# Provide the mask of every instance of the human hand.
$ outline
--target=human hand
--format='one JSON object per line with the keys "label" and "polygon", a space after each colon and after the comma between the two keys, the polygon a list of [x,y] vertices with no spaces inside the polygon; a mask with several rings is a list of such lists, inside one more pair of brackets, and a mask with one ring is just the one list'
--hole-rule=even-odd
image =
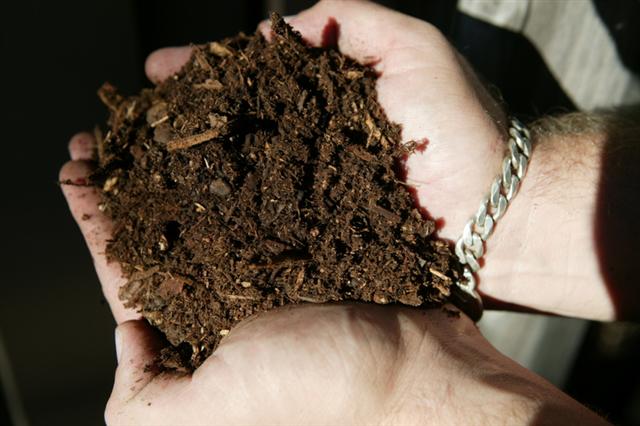
{"label": "human hand", "polygon": [[[407,160],[408,181],[415,186],[420,204],[428,206],[430,215],[439,219],[441,237],[453,239],[458,234],[468,216],[475,208],[489,186],[502,159],[501,112],[460,58],[437,30],[428,24],[370,3],[356,2],[323,2],[295,17],[292,23],[301,30],[309,43],[318,44],[333,38],[345,53],[361,61],[374,63],[381,75],[377,83],[380,100],[390,118],[403,126],[404,141],[414,140],[427,144],[426,151],[419,150]],[[152,54],[147,62],[147,73],[152,80],[159,81],[178,71],[190,56],[190,48],[164,49]],[[66,192],[73,199],[76,193],[91,193],[90,197],[72,201],[71,210],[83,211],[78,217],[88,213],[91,219],[79,221],[81,228],[87,230],[95,228],[108,236],[110,224],[95,208],[97,197],[92,189],[67,187]],[[108,301],[115,302],[120,273],[117,267],[107,265],[99,255],[95,264],[102,282]],[[61,175],[61,179],[86,175],[86,165],[72,164]],[[383,21],[390,30],[383,35],[377,27]],[[93,238],[88,245],[97,245],[92,241],[100,238]],[[464,111],[464,117],[460,120],[460,111]]]}
{"label": "human hand", "polygon": [[[307,41],[315,45],[333,42],[346,54],[360,61],[372,63],[381,75],[377,82],[379,101],[390,119],[402,125],[402,140],[425,142],[426,147],[410,156],[406,164],[408,183],[416,189],[417,200],[438,223],[440,237],[454,241],[461,232],[466,221],[476,210],[498,172],[505,152],[504,131],[506,124],[501,108],[488,94],[469,67],[435,28],[426,23],[371,3],[354,1],[336,2],[320,2],[311,9],[289,19],[290,23],[301,32]],[[535,151],[528,175],[524,180],[521,191],[497,226],[487,245],[483,268],[479,272],[479,290],[490,308],[500,302],[553,313],[606,319],[613,317],[613,309],[605,287],[601,282],[596,259],[585,262],[586,268],[574,272],[566,253],[573,253],[575,258],[586,259],[595,252],[594,243],[565,225],[568,220],[577,224],[575,210],[587,221],[592,212],[573,209],[571,205],[558,207],[554,200],[540,200],[538,196],[549,186],[548,159],[541,159]],[[190,48],[184,47],[158,50],[147,61],[147,73],[152,80],[159,81],[178,71],[190,56]],[[119,282],[119,272],[97,260],[96,266],[103,281]],[[98,222],[104,227],[110,226],[105,221],[97,219],[80,223],[87,228]],[[105,286],[108,300],[118,300],[112,286]],[[596,187],[588,178],[580,185]],[[270,31],[265,23],[261,28],[267,37]],[[83,203],[85,209],[93,209],[86,199]]]}
{"label": "human hand", "polygon": [[[118,287],[122,284],[117,265],[105,263],[104,244],[110,233],[110,224],[97,209],[98,193],[93,187],[67,186],[63,189],[90,248],[111,308],[117,322],[116,349],[119,365],[105,415],[108,425],[247,424],[449,424],[526,423],[565,423],[600,424],[601,420],[543,380],[500,354],[484,339],[466,316],[457,317],[441,310],[420,311],[416,309],[362,304],[295,306],[269,312],[243,322],[224,338],[217,350],[191,377],[146,371],[162,346],[161,339],[144,320],[129,320],[137,314],[123,308],[116,295]],[[82,134],[73,138],[70,144],[72,160],[62,171],[64,177],[80,183],[88,171],[85,160],[90,158],[93,141],[90,135]]]}
{"label": "human hand", "polygon": [[[640,158],[640,145],[608,140],[606,122],[597,129],[573,119],[573,135],[535,132],[537,144],[527,176],[505,216],[501,218],[487,244],[478,286],[487,307],[520,309],[605,320],[637,317],[637,289],[631,253],[637,244],[639,201],[633,183],[640,176],[635,165]],[[407,162],[407,182],[415,187],[418,201],[439,224],[439,236],[453,240],[459,236],[467,219],[475,212],[497,174],[506,152],[504,133],[507,125],[501,107],[488,93],[465,61],[431,25],[367,2],[347,1],[326,1],[288,20],[314,46],[334,42],[342,52],[362,62],[371,63],[381,75],[377,82],[378,98],[389,118],[403,126],[402,141],[426,141],[426,149],[413,154]],[[269,34],[268,23],[263,23],[261,28],[265,36]]]}
{"label": "human hand", "polygon": [[[190,378],[144,371],[160,344],[143,321],[126,321],[138,317],[137,313],[124,309],[116,294],[123,281],[118,267],[105,261],[104,246],[111,233],[110,223],[97,208],[98,189],[79,186],[64,186],[65,195],[90,247],[103,288],[119,326],[120,362],[107,414],[110,424],[267,423],[424,423],[426,419],[456,423],[520,420],[530,421],[548,416],[591,416],[587,411],[543,381],[499,355],[479,334],[467,318],[449,319],[443,312],[357,305],[300,307],[269,313],[240,325],[224,339],[217,352]],[[383,73],[379,83],[380,100],[392,120],[403,124],[406,141],[429,135],[429,149],[408,159],[409,180],[429,183],[418,187],[418,196],[437,218],[439,209],[451,211],[442,227],[443,236],[454,237],[489,185],[502,157],[499,127],[482,106],[483,92],[471,83],[457,57],[438,33],[426,24],[368,3],[322,3],[305,14],[310,30],[317,23],[317,42],[329,17],[334,17],[340,25],[339,48],[360,60],[375,55],[378,69]],[[78,181],[88,175],[91,137],[82,134],[71,141],[72,160],[61,172],[62,180]],[[188,49],[163,51],[150,58],[147,69],[156,78],[174,73],[190,55]],[[377,21],[386,22],[397,36],[391,46],[375,38]],[[465,122],[457,124],[450,118],[468,109]],[[463,136],[467,133],[481,136],[477,139],[489,143],[471,143]],[[458,179],[451,181],[452,170],[462,170]],[[410,91],[403,83],[416,79]],[[383,50],[370,52],[370,42]],[[312,30],[304,34],[313,43]],[[423,62],[412,62],[412,58],[422,58]],[[415,101],[416,93],[425,105]],[[477,156],[471,160],[468,149]],[[495,160],[496,168],[488,167]]]}
{"label": "human hand", "polygon": [[161,344],[144,321],[129,321],[118,326],[117,339],[119,365],[105,416],[108,425],[158,425],[341,424],[420,424],[606,424],[602,420],[546,382],[500,354],[484,339],[470,320],[441,310],[422,311],[408,308],[357,304],[284,307],[243,322],[224,338],[216,352],[190,377],[145,371],[145,366],[153,360]]}

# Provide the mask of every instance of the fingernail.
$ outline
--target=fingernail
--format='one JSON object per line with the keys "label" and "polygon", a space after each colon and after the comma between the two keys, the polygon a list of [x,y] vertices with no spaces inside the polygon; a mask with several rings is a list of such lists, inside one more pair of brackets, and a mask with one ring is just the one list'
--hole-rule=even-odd
{"label": "fingernail", "polygon": [[120,363],[121,356],[122,350],[122,337],[121,332],[118,327],[115,330],[115,346],[117,362]]}

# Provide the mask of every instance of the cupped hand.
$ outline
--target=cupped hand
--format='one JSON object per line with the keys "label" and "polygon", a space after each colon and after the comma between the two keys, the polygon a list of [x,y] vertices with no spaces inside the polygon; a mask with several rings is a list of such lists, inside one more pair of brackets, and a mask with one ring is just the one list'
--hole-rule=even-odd
{"label": "cupped hand", "polygon": [[509,424],[601,424],[600,419],[540,378],[498,353],[481,335],[470,319],[442,310],[423,311],[397,307],[355,304],[337,305],[289,306],[243,322],[226,336],[214,354],[190,376],[175,376],[168,373],[157,374],[144,368],[157,354],[160,343],[144,321],[128,321],[118,327],[116,336],[119,362],[113,391],[107,407],[106,420],[109,425],[342,425]]}
{"label": "cupped hand", "polygon": [[[389,118],[402,126],[403,142],[416,141],[424,146],[407,159],[407,182],[415,188],[418,201],[439,224],[439,236],[452,240],[457,238],[470,214],[474,212],[499,169],[503,154],[504,118],[500,109],[477,81],[468,67],[440,33],[429,24],[371,3],[356,1],[324,1],[288,20],[312,45],[321,45],[328,40],[334,40],[341,51],[359,61],[372,64],[380,74],[377,84],[379,100]],[[117,319],[131,319],[137,316],[122,309],[117,299],[117,290],[123,281],[116,265],[107,265],[103,255],[105,240],[110,236],[110,222],[97,210],[98,196],[96,187],[64,186],[73,216],[77,220],[91,250],[104,291]],[[147,59],[146,71],[151,81],[158,82],[177,72],[190,57],[190,49],[186,47],[161,49]],[[91,143],[89,134],[79,134],[71,142],[72,161],[61,170],[61,180],[84,179],[89,171],[90,150],[86,146]],[[269,37],[269,27],[262,24],[260,30]]]}
{"label": "cupped hand", "polygon": [[[83,185],[90,171],[93,139],[89,134],[79,134],[70,141],[71,161],[62,168],[61,180],[79,184],[62,186],[65,195],[90,249],[106,297],[118,324],[116,336],[119,364],[106,418],[109,424],[394,424],[519,422],[575,416],[596,421],[589,412],[542,380],[497,353],[482,337],[469,319],[437,310],[425,312],[407,308],[354,305],[301,306],[273,311],[242,323],[223,339],[217,351],[191,376],[176,376],[144,369],[159,350],[160,340],[137,313],[124,308],[116,295],[123,281],[118,265],[105,261],[105,244],[111,233],[111,222],[99,211],[99,189]],[[381,75],[377,84],[379,99],[390,119],[403,125],[403,139],[425,142],[426,150],[414,153],[407,161],[408,182],[416,187],[418,199],[441,224],[441,236],[454,239],[487,190],[502,159],[504,120],[499,109],[445,39],[429,24],[366,2],[323,2],[289,20],[315,46],[333,37],[341,51],[355,59],[373,64]],[[176,72],[189,57],[189,48],[170,48],[156,52],[148,58],[146,69],[151,80],[158,81]],[[327,38],[327,23],[334,33]]]}

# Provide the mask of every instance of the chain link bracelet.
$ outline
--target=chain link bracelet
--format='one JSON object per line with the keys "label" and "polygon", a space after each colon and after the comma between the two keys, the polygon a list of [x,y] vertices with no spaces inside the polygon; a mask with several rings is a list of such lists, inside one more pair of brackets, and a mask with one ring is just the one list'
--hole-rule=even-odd
{"label": "chain link bracelet", "polygon": [[508,147],[509,151],[502,163],[501,173],[493,182],[489,194],[483,200],[475,215],[466,223],[461,236],[455,244],[455,252],[459,260],[463,265],[463,277],[456,282],[456,290],[452,295],[455,303],[475,321],[479,320],[482,314],[482,301],[476,289],[476,273],[480,267],[479,259],[483,257],[485,250],[485,242],[491,234],[497,221],[502,217],[510,203],[517,193],[521,181],[525,175],[532,151],[529,131],[519,120],[512,118],[510,123]]}

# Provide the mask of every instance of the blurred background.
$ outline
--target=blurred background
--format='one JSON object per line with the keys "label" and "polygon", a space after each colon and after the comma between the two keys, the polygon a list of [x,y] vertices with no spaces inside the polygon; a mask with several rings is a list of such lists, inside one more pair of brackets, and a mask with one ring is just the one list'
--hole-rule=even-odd
{"label": "blurred background", "polygon": [[[162,46],[204,42],[229,36],[239,31],[252,32],[270,9],[290,15],[315,3],[307,0],[165,1],[120,0],[66,1],[25,0],[3,3],[1,21],[3,60],[2,122],[4,154],[2,180],[6,185],[1,211],[4,228],[0,242],[4,274],[0,283],[0,425],[103,425],[103,409],[111,389],[115,360],[113,340],[114,324],[99,287],[88,252],[68,212],[56,181],[59,167],[67,160],[67,140],[79,130],[90,130],[108,116],[96,97],[96,90],[105,80],[131,94],[150,84],[143,75],[145,55]],[[528,120],[541,114],[632,102],[640,66],[639,2],[635,0],[604,1],[590,0],[500,2],[496,1],[387,0],[379,2],[432,23],[440,28],[486,79],[500,89],[511,109]],[[480,326],[497,347],[567,391],[571,395],[617,424],[640,425],[640,326],[626,323],[607,324],[532,315],[498,313],[487,315]],[[585,27],[581,40],[591,44],[594,55],[601,49],[613,49],[618,60],[609,68],[597,68],[627,82],[630,88],[614,99],[610,88],[600,88],[604,95],[597,99],[592,81],[589,93],[575,84],[536,34],[535,18],[554,4],[562,9],[553,11],[573,18],[577,25],[597,25],[598,31]],[[567,26],[561,18],[557,26]]]}

